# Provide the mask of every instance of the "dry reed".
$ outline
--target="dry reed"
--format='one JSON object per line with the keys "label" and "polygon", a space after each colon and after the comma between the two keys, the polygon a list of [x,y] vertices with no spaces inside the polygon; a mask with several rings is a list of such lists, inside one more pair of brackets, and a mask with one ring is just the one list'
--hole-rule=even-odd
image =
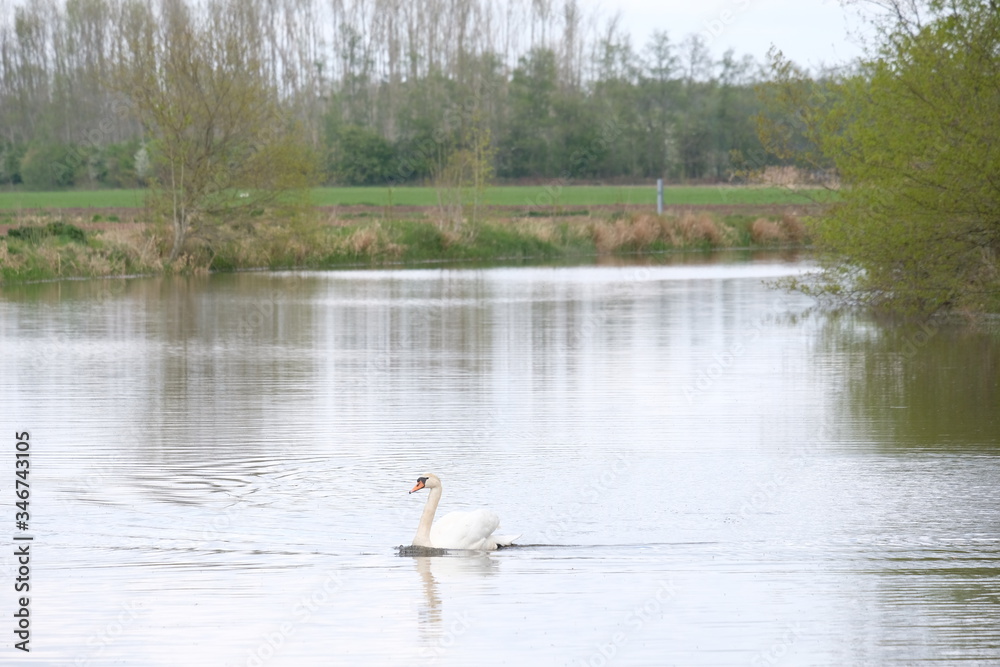
{"label": "dry reed", "polygon": [[647,214],[642,214],[609,222],[599,221],[590,225],[591,237],[598,252],[612,252],[620,250],[642,251],[658,245],[677,248],[705,245],[721,247],[731,244],[735,236],[732,230],[705,213],[697,214],[685,212],[678,217],[664,217]]}
{"label": "dry reed", "polygon": [[708,215],[685,212],[679,217],[663,217],[650,214],[640,214],[610,222],[596,222],[591,225],[591,238],[598,252],[612,252],[621,250],[642,251],[657,246],[680,248],[707,245],[713,247],[724,247],[732,244],[736,234],[732,229]]}
{"label": "dry reed", "polygon": [[749,232],[752,242],[763,245],[782,244],[790,243],[795,244],[803,243],[807,236],[805,226],[799,218],[787,212],[777,222],[763,218],[756,219],[749,225]]}
{"label": "dry reed", "polygon": [[793,243],[801,243],[806,240],[807,233],[806,226],[798,217],[791,213],[786,213],[781,216],[779,224],[783,231],[787,241]]}
{"label": "dry reed", "polygon": [[379,225],[358,228],[340,241],[338,250],[356,257],[365,257],[372,259],[377,257],[393,259],[399,256],[402,250],[401,246],[391,241],[386,231]]}
{"label": "dry reed", "polygon": [[749,227],[750,238],[754,243],[764,245],[779,243],[784,242],[785,236],[780,225],[776,222],[762,218],[758,218],[751,223]]}

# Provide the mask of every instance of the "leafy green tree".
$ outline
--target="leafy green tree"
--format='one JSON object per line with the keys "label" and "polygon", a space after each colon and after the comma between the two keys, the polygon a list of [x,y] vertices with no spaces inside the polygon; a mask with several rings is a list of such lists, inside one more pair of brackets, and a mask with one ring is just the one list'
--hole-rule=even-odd
{"label": "leafy green tree", "polygon": [[380,134],[372,130],[354,125],[345,125],[336,130],[329,158],[329,168],[336,182],[348,185],[379,185],[391,180],[397,162],[393,146]]}
{"label": "leafy green tree", "polygon": [[129,3],[123,14],[125,49],[108,84],[130,99],[150,141],[147,145],[154,174],[151,178],[149,205],[172,221],[173,237],[169,261],[177,260],[187,239],[215,222],[242,216],[269,204],[301,200],[315,178],[315,159],[280,103],[276,89],[261,75],[262,67],[253,51],[244,48],[238,25],[226,21],[238,11],[238,1],[212,3],[206,13],[198,14],[182,3],[166,4],[160,17],[142,3]]}
{"label": "leafy green tree", "polygon": [[922,316],[944,309],[997,310],[1000,306],[1000,152],[995,148],[1000,126],[1000,11],[995,3],[978,0],[931,0],[926,3],[930,18],[922,24],[901,19],[885,36],[877,54],[864,63],[860,74],[843,79],[833,90],[836,100],[818,90],[798,98],[808,101],[799,114],[790,113],[802,123],[803,134],[835,163],[843,184],[840,201],[818,225],[815,238],[824,254],[826,270],[818,282],[804,287],[812,292]]}
{"label": "leafy green tree", "polygon": [[73,185],[80,170],[81,161],[70,146],[56,143],[46,143],[29,147],[20,163],[20,175],[26,188],[37,190],[43,190],[65,188]]}
{"label": "leafy green tree", "polygon": [[555,172],[552,154],[552,141],[557,122],[554,106],[558,87],[556,56],[551,49],[536,49],[520,59],[518,67],[514,70],[510,85],[510,122],[507,136],[498,148],[506,167],[504,175],[514,177],[537,177]]}
{"label": "leafy green tree", "polygon": [[455,138],[454,134],[461,121],[461,107],[453,103],[455,84],[436,72],[418,80],[404,83],[400,94],[405,100],[395,117],[396,132],[393,143],[396,159],[387,181],[394,183],[431,178],[433,171],[445,157],[448,147]]}
{"label": "leafy green tree", "polygon": [[643,174],[648,177],[661,177],[667,175],[669,164],[676,156],[672,143],[674,127],[677,121],[678,109],[677,101],[682,92],[682,83],[678,78],[680,71],[680,59],[676,52],[676,48],[665,31],[654,31],[645,51],[645,70],[639,81],[637,106],[642,125],[644,137],[638,156]]}
{"label": "leafy green tree", "polygon": [[[587,99],[577,95],[565,95],[560,97],[555,107],[560,122],[556,132],[555,159],[560,168],[556,175],[571,178],[594,178],[607,173],[611,141],[602,136],[602,119],[599,110]],[[609,124],[613,132],[616,126]]]}
{"label": "leafy green tree", "polygon": [[137,140],[107,145],[102,152],[102,160],[103,170],[99,179],[102,185],[115,188],[133,188],[141,185],[141,180],[137,173],[135,157],[141,146]]}
{"label": "leafy green tree", "polygon": [[11,143],[4,143],[0,145],[0,183],[14,185],[22,182],[21,167],[22,161],[27,149],[26,145]]}

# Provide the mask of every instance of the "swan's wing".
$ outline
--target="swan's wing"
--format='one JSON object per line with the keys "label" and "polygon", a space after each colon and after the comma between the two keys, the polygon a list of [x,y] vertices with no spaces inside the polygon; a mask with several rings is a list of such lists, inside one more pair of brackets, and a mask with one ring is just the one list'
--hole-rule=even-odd
{"label": "swan's wing", "polygon": [[496,545],[491,535],[499,526],[500,521],[496,514],[489,510],[481,509],[476,511],[464,512],[458,511],[449,513],[433,523],[430,533],[432,543],[435,548],[480,550],[481,549],[495,549]]}

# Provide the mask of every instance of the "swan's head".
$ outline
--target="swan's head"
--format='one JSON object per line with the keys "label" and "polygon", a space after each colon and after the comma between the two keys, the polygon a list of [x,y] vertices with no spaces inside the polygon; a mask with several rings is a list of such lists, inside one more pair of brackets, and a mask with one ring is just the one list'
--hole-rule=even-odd
{"label": "swan's head", "polygon": [[440,488],[441,484],[440,479],[435,475],[431,473],[427,473],[424,475],[419,477],[415,486],[408,492],[412,494],[412,493],[424,488]]}

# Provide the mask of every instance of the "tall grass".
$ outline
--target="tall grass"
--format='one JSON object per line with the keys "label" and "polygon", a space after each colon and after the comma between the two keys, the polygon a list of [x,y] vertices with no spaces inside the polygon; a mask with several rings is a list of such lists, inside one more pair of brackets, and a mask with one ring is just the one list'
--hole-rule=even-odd
{"label": "tall grass", "polygon": [[[165,269],[152,229],[137,225],[123,225],[117,228],[84,234],[81,240],[62,235],[28,236],[21,238],[10,236],[0,237],[0,280],[5,282],[49,279],[67,277],[90,277],[158,273]],[[46,217],[40,219],[22,218],[22,225],[49,221]],[[75,227],[83,222],[77,218],[67,221]]]}

